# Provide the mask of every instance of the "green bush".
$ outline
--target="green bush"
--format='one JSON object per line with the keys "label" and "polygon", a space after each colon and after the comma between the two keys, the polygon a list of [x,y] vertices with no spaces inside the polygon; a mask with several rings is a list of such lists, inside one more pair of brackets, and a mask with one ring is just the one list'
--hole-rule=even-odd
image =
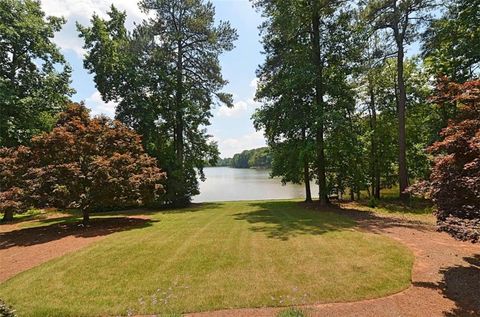
{"label": "green bush", "polygon": [[294,308],[289,308],[278,313],[277,316],[278,317],[305,317],[305,316],[304,312],[298,309]]}
{"label": "green bush", "polygon": [[371,208],[376,208],[378,205],[378,203],[375,197],[374,197],[370,198],[370,199],[368,203],[368,206]]}

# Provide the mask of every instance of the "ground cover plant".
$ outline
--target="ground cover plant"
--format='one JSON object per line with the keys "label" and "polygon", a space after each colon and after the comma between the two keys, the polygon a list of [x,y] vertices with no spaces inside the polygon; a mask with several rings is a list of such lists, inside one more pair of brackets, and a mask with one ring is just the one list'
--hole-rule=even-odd
{"label": "ground cover plant", "polygon": [[[413,256],[407,248],[388,238],[354,230],[355,222],[339,213],[304,209],[298,202],[280,201],[276,202],[249,202],[211,203],[180,210],[150,213],[151,225],[118,232],[78,252],[67,255],[20,274],[0,285],[0,297],[13,306],[21,316],[73,316],[183,313],[237,307],[283,306],[336,301],[353,301],[368,298],[375,298],[401,291],[410,285]],[[112,212],[101,217],[116,216]]]}

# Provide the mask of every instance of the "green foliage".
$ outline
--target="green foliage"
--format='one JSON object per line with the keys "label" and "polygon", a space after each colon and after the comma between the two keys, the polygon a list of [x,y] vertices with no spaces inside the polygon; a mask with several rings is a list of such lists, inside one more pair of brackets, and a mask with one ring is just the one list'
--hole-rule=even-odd
{"label": "green foliage", "polygon": [[220,167],[229,167],[231,166],[232,158],[220,158],[215,165],[215,166]]}
{"label": "green foliage", "polygon": [[232,96],[221,91],[227,82],[222,78],[219,57],[223,52],[233,50],[233,43],[237,37],[236,32],[228,22],[215,22],[213,5],[202,0],[182,1],[183,0],[161,1],[146,0],[140,2],[140,8],[151,16],[140,24],[130,34],[125,27],[125,14],[112,7],[106,20],[94,15],[88,28],[78,25],[79,34],[85,41],[84,48],[88,51],[84,63],[85,67],[95,75],[95,82],[105,101],[119,101],[116,113],[117,118],[134,129],[143,136],[143,143],[149,154],[155,156],[169,176],[167,183],[167,192],[164,198],[168,203],[183,205],[189,202],[192,196],[198,194],[198,176],[203,179],[203,168],[206,162],[210,164],[215,163],[219,155],[216,143],[211,140],[205,129],[212,115],[211,110],[214,103],[222,103],[232,107]]}
{"label": "green foliage", "polygon": [[64,109],[69,97],[75,92],[69,87],[71,70],[58,48],[52,40],[56,32],[60,30],[65,21],[61,18],[45,15],[41,8],[40,2],[32,0],[2,0],[0,4],[0,146],[14,146],[28,143],[32,136],[44,131],[50,130],[55,122],[57,113]]}
{"label": "green foliage", "polygon": [[[308,181],[315,174],[318,181],[322,201],[326,200],[328,189],[327,178],[333,164],[327,158],[330,147],[324,139],[336,133],[339,125],[348,126],[349,116],[353,110],[353,88],[348,81],[354,62],[358,57],[357,34],[354,27],[354,11],[349,4],[331,1],[306,3],[299,1],[254,1],[255,5],[261,8],[266,19],[261,28],[266,59],[257,72],[259,83],[255,98],[262,104],[253,117],[256,130],[263,130],[274,157],[274,174],[282,177],[284,181],[305,182],[307,197],[310,197]],[[286,159],[285,164],[279,161]]]}
{"label": "green foliage", "polygon": [[368,202],[368,207],[372,208],[376,208],[378,204],[378,203],[375,197],[371,197]]}
{"label": "green foliage", "polygon": [[256,149],[249,150],[245,150],[240,153],[235,154],[232,158],[225,159],[225,162],[228,162],[230,167],[237,168],[271,168],[272,164],[272,159],[269,147],[264,147]]}
{"label": "green foliage", "polygon": [[443,16],[430,22],[429,26],[425,34],[425,38],[423,48],[423,53],[426,58],[427,67],[434,76],[444,75],[457,82],[463,82],[478,76],[480,64],[480,16],[478,12],[480,5],[480,0],[450,0],[446,2],[446,11]]}

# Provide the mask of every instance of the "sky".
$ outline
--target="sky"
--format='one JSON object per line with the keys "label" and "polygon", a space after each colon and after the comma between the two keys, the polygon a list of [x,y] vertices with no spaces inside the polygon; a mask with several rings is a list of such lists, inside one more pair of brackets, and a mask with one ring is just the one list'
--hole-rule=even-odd
{"label": "sky", "polygon": [[[214,140],[218,142],[221,157],[230,157],[234,154],[245,150],[265,146],[265,141],[261,131],[255,131],[251,119],[253,113],[258,104],[253,100],[256,88],[256,80],[255,71],[262,62],[263,58],[258,27],[262,20],[260,15],[252,6],[248,0],[211,0],[216,8],[216,19],[230,22],[237,31],[239,38],[235,43],[236,48],[232,51],[224,54],[220,58],[223,76],[229,83],[223,91],[234,94],[234,108],[228,108],[224,106],[212,109],[214,116],[208,129]],[[118,8],[127,12],[127,27],[132,29],[135,22],[141,21],[143,16],[137,6],[137,1],[133,0],[41,0],[43,10],[47,15],[62,16],[68,20],[62,30],[56,34],[54,41],[60,48],[68,62],[73,67],[72,80],[72,87],[76,90],[76,94],[71,98],[75,101],[84,101],[91,110],[93,115],[104,114],[113,117],[115,112],[115,103],[104,103],[95,85],[92,75],[83,68],[83,41],[79,38],[75,25],[77,21],[83,25],[88,25],[93,12],[105,17],[112,2]]]}

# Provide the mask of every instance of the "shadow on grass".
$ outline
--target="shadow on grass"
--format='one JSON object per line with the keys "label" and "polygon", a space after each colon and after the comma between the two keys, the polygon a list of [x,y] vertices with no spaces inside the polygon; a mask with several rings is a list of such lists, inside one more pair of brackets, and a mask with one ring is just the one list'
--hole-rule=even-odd
{"label": "shadow on grass", "polygon": [[319,235],[334,231],[338,231],[354,227],[355,222],[341,215],[330,212],[320,212],[307,209],[297,202],[275,201],[271,202],[253,202],[249,204],[254,210],[235,214],[233,215],[236,220],[245,221],[253,225],[250,228],[251,231],[264,233],[267,237],[282,240],[287,240],[292,237],[300,235]]}
{"label": "shadow on grass", "polygon": [[[80,211],[75,209],[69,209],[67,210],[56,210],[39,212],[31,215],[25,214],[26,215],[20,214],[11,222],[0,222],[0,225],[4,225],[19,224],[26,228],[61,223],[74,223],[80,221],[82,215]],[[145,208],[123,209],[104,211],[99,211],[91,212],[90,215],[97,218],[108,217],[126,217],[142,215],[161,214],[171,214],[195,212],[210,209],[217,209],[222,207],[224,203],[192,203],[190,206],[182,208]]]}
{"label": "shadow on grass", "polygon": [[449,311],[444,312],[444,316],[450,317],[457,316],[480,316],[480,255],[476,255],[472,257],[465,257],[463,260],[469,264],[463,265],[458,265],[441,269],[440,272],[443,276],[443,281],[437,284],[433,283],[418,282],[412,283],[416,286],[438,290],[447,298],[454,301],[456,307]]}
{"label": "shadow on grass", "polygon": [[156,207],[144,208],[122,209],[106,211],[99,211],[92,213],[92,215],[99,216],[128,216],[139,215],[162,214],[168,214],[187,213],[192,212],[203,211],[207,209],[216,209],[221,207],[224,205],[221,203],[212,202],[210,203],[192,203],[188,206],[184,207]]}
{"label": "shadow on grass", "polygon": [[[0,233],[0,250],[18,246],[30,246],[54,241],[69,236],[80,237],[84,238],[100,236],[105,236],[117,232],[146,227],[151,226],[153,221],[149,219],[139,218],[116,217],[106,218],[92,218],[89,226],[85,227],[79,225],[76,218],[67,217],[62,221],[51,225],[20,229],[4,233]],[[47,221],[59,221],[58,217],[57,219],[44,220]]]}
{"label": "shadow on grass", "polygon": [[[401,200],[397,197],[382,197],[382,199],[376,201],[376,207],[372,209],[379,209],[386,213],[397,213],[419,215],[427,215],[433,213],[433,205],[431,201],[419,198],[412,197],[409,201],[406,202]],[[367,199],[362,199],[355,202],[363,207],[370,208],[371,202]]]}

